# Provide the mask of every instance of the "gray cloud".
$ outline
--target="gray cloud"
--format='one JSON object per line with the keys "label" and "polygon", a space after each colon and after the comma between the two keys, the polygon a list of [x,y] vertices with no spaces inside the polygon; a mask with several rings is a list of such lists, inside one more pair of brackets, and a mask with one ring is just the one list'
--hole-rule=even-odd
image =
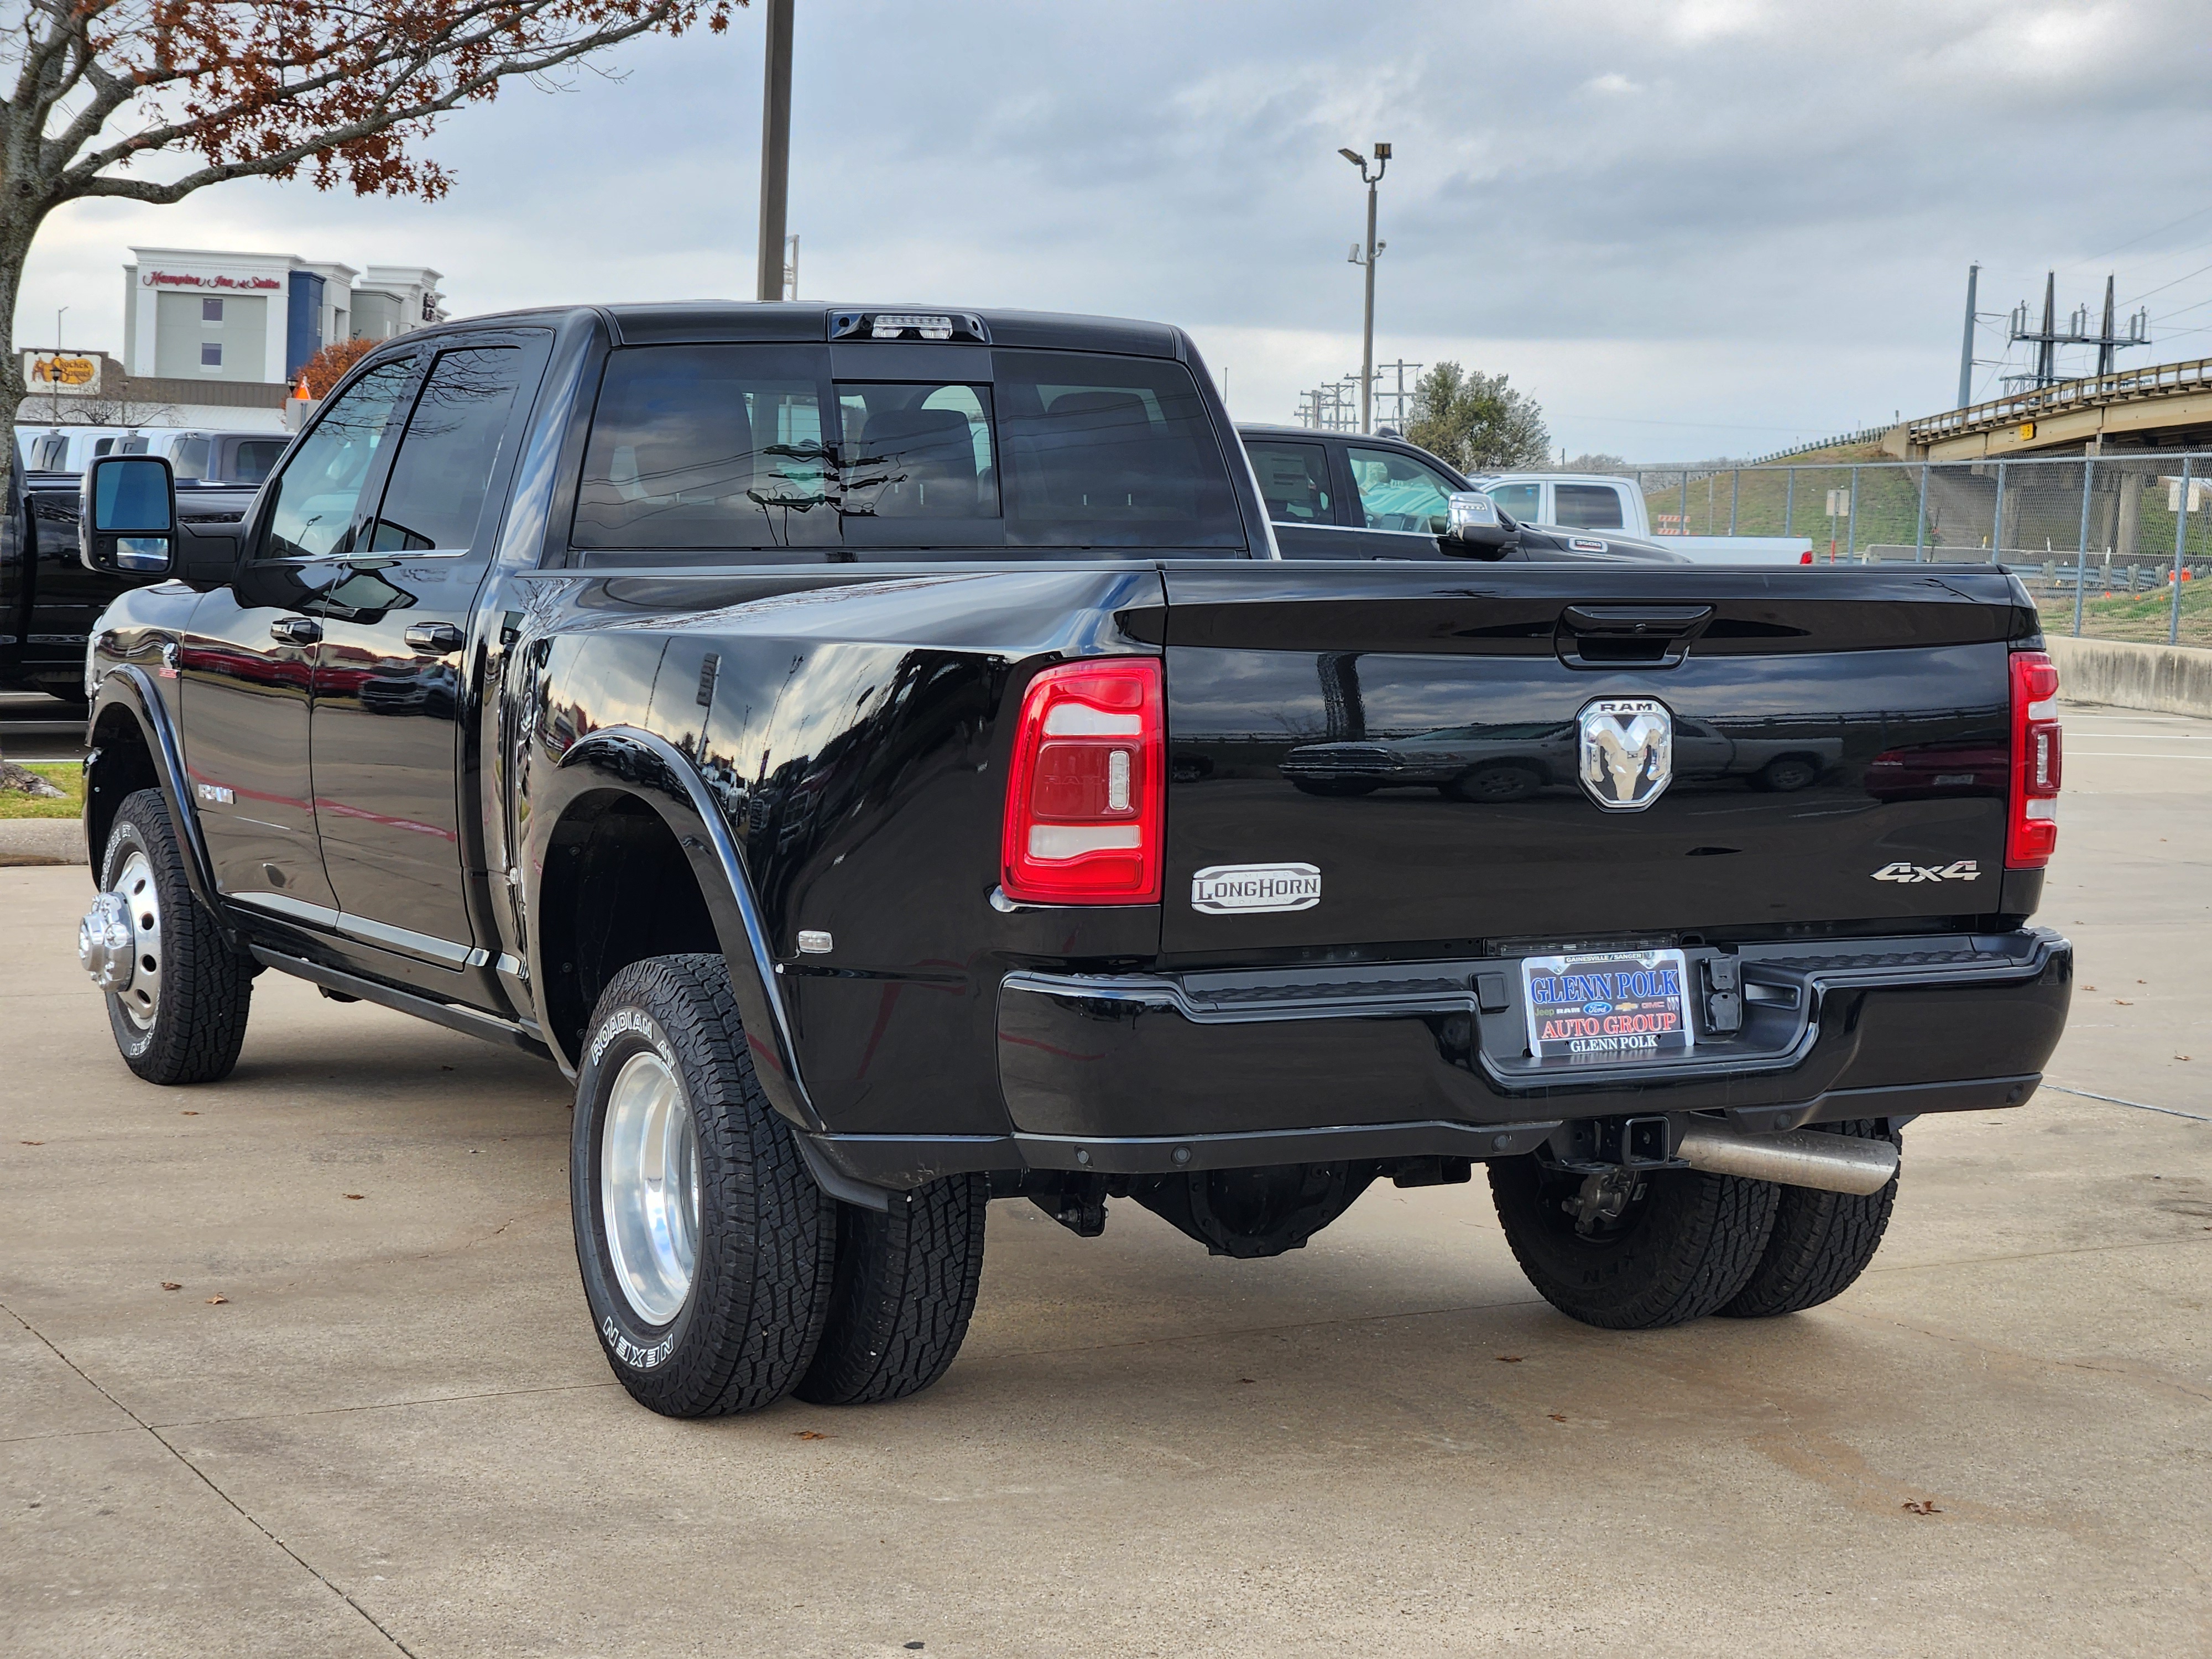
{"label": "gray cloud", "polygon": [[[1336,148],[1389,137],[1398,149],[1383,191],[1378,351],[1506,369],[1544,402],[1562,442],[1650,457],[1747,452],[1943,404],[1954,382],[1966,263],[1983,260],[1983,309],[2002,311],[2058,266],[2063,307],[2094,296],[2114,265],[2125,298],[2211,261],[2211,213],[2144,237],[2197,208],[2185,165],[2212,136],[2193,6],[1985,0],[1820,7],[1734,0],[1574,0],[1552,4],[939,4],[799,2],[792,213],[807,293],[1108,311],[1184,321],[1230,374],[1240,415],[1285,418],[1298,387],[1356,367],[1359,275],[1344,258],[1361,225],[1361,191]],[[434,143],[460,174],[454,197],[435,207],[318,196],[309,186],[233,185],[173,210],[73,210],[37,256],[18,334],[41,339],[40,309],[72,303],[72,338],[119,344],[119,266],[125,242],[276,247],[352,261],[423,259],[469,310],[562,300],[750,293],[758,118],[758,20],[748,13],[729,40],[698,36],[629,51],[620,82],[587,75],[555,97],[520,89],[451,122]],[[2167,331],[2212,325],[2211,272],[2154,297]],[[2175,336],[2165,356],[2212,352],[2209,333]]]}

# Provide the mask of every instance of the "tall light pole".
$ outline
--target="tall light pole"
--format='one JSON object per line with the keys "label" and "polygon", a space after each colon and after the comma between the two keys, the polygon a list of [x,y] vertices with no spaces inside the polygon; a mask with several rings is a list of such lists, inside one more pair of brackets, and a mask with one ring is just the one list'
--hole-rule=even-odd
{"label": "tall light pole", "polygon": [[1363,355],[1360,388],[1360,432],[1371,432],[1375,276],[1375,259],[1387,245],[1376,240],[1377,188],[1391,156],[1392,145],[1379,141],[1373,145],[1375,172],[1369,175],[1369,157],[1347,148],[1339,152],[1358,169],[1364,184],[1367,186],[1366,236],[1364,259],[1358,246],[1353,248],[1350,262],[1364,266],[1364,301],[1363,331]]}
{"label": "tall light pole", "polygon": [[766,33],[757,300],[767,303],[784,298],[793,0],[765,0]]}

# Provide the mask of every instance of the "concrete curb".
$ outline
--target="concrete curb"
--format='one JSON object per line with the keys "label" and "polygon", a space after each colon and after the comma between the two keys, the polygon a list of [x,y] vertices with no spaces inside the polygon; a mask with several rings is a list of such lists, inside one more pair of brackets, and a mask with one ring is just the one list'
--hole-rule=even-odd
{"label": "concrete curb", "polygon": [[2062,696],[2068,700],[2212,718],[2212,650],[2046,635],[2045,645],[2060,672]]}
{"label": "concrete curb", "polygon": [[74,818],[0,820],[0,867],[21,866],[84,865],[88,862],[81,820]]}

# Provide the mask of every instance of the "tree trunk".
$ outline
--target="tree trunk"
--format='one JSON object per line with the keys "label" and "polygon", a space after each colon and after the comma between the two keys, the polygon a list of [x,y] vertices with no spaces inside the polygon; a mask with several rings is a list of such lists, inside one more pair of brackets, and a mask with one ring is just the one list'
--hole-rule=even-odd
{"label": "tree trunk", "polygon": [[[14,325],[23,271],[34,236],[47,211],[45,206],[19,208],[0,218],[0,424],[9,435],[9,444],[0,447],[0,485],[11,492],[16,484],[12,476],[16,447],[15,422],[27,394],[21,361],[14,344]],[[6,185],[21,189],[17,181],[9,180]]]}

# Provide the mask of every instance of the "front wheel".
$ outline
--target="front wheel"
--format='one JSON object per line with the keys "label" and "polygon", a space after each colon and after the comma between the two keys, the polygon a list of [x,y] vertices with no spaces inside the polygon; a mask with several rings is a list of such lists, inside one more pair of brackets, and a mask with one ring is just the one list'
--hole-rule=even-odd
{"label": "front wheel", "polygon": [[1531,1284],[1556,1308],[1583,1323],[1611,1329],[1652,1329],[1686,1322],[1718,1311],[1741,1291],[1759,1264],[1774,1222],[1778,1188],[1769,1182],[1678,1170],[1588,1176],[1547,1167],[1532,1155],[1490,1164],[1493,1201],[1508,1242]]}
{"label": "front wheel", "polygon": [[805,1372],[821,1334],[831,1282],[833,1219],[786,1126],[761,1092],[721,957],[697,954],[648,958],[622,969],[606,987],[585,1037],[572,1134],[571,1205],[580,1267],[591,1315],[611,1367],[635,1400],[665,1416],[703,1417],[757,1410],[782,1398]]}
{"label": "front wheel", "polygon": [[104,994],[111,1029],[125,1062],[143,1079],[164,1086],[219,1081],[232,1071],[240,1054],[250,1012],[253,967],[226,943],[216,921],[190,891],[182,851],[165,801],[156,789],[129,794],[118,807],[100,865],[101,891],[80,924],[78,957]]}

